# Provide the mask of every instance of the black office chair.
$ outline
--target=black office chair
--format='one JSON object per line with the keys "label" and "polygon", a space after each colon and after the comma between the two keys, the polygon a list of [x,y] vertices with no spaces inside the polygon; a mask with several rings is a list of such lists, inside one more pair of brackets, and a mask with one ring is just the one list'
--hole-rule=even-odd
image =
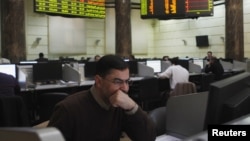
{"label": "black office chair", "polygon": [[19,127],[30,126],[30,124],[27,107],[26,106],[24,102],[22,97],[18,96],[0,96],[0,127]]}
{"label": "black office chair", "polygon": [[49,120],[50,117],[53,111],[54,106],[59,102],[68,96],[68,94],[63,92],[47,92],[49,93],[44,93],[39,95],[38,98],[38,109],[39,119],[38,123],[39,123]]}
{"label": "black office chair", "polygon": [[166,106],[162,107],[159,107],[155,109],[154,109],[148,113],[150,118],[151,118],[155,125],[156,129],[156,134],[157,136],[162,135],[166,133]]}

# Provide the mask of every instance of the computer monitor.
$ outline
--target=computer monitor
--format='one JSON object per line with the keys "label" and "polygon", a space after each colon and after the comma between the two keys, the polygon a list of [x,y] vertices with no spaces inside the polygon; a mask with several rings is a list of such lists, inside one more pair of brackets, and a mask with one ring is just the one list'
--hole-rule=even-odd
{"label": "computer monitor", "polygon": [[11,75],[15,78],[16,78],[16,65],[14,64],[0,64],[0,72]]}
{"label": "computer monitor", "polygon": [[26,61],[21,61],[20,60],[19,65],[26,65],[39,63],[37,61],[31,60],[30,61],[28,60]]}
{"label": "computer monitor", "polygon": [[193,64],[199,65],[201,68],[202,70],[204,67],[204,60],[202,59],[193,59]]}
{"label": "computer monitor", "polygon": [[249,86],[250,82],[250,74],[249,72],[245,72],[216,82],[210,84],[208,102],[206,113],[206,118],[205,127],[210,124],[222,124],[237,118],[244,115],[248,113],[250,113],[250,94],[249,96],[250,90]]}
{"label": "computer monitor", "polygon": [[39,82],[44,83],[54,83],[59,80],[62,80],[62,63],[57,62],[51,63],[53,62],[49,62],[45,63],[41,63],[33,64],[33,82],[35,83]]}
{"label": "computer monitor", "polygon": [[134,76],[138,74],[138,61],[126,61],[126,63],[127,63],[129,68],[130,76]]}
{"label": "computer monitor", "polygon": [[86,62],[84,66],[84,74],[85,78],[89,79],[93,79],[96,73],[96,68],[97,62],[93,61],[89,61],[91,62]]}
{"label": "computer monitor", "polygon": [[42,128],[24,127],[7,127],[3,128],[0,128],[0,140],[3,141],[30,141],[28,140],[37,141],[65,141],[64,137],[63,136],[59,130],[53,127]]}
{"label": "computer monitor", "polygon": [[161,60],[147,60],[146,63],[146,65],[152,68],[153,68],[154,72],[154,73],[158,73],[161,72]]}
{"label": "computer monitor", "polygon": [[195,93],[183,95],[173,96],[169,97],[169,98],[166,104],[166,133],[167,135],[171,135],[182,139],[191,136],[200,132],[203,131],[203,126],[205,119],[207,104],[208,93],[207,91],[205,92]]}
{"label": "computer monitor", "polygon": [[180,65],[189,71],[189,59],[179,59],[178,62],[179,66]]}

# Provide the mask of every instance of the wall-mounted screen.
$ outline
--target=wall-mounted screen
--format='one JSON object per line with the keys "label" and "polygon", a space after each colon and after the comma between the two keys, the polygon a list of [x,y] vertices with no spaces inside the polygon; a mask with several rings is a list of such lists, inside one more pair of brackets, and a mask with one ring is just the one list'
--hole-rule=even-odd
{"label": "wall-mounted screen", "polygon": [[174,19],[191,18],[195,18],[205,16],[213,16],[213,0],[141,0],[141,18],[146,19],[152,18],[163,19]]}
{"label": "wall-mounted screen", "polygon": [[199,47],[208,47],[209,46],[209,42],[208,37],[207,35],[198,35],[200,36],[196,36],[196,46]]}
{"label": "wall-mounted screen", "polygon": [[105,18],[105,0],[34,0],[34,10],[35,12],[44,13],[52,15],[58,15],[68,17],[76,17],[95,18]]}
{"label": "wall-mounted screen", "polygon": [[14,64],[0,64],[0,72],[3,73],[11,75],[15,78],[16,78],[16,65]]}
{"label": "wall-mounted screen", "polygon": [[154,72],[154,73],[158,73],[161,72],[161,60],[147,60],[146,63],[146,65],[152,68],[153,68]]}

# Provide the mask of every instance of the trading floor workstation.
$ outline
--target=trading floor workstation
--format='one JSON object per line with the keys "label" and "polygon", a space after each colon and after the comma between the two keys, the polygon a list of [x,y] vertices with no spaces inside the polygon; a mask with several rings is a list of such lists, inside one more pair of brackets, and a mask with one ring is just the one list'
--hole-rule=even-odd
{"label": "trading floor workstation", "polygon": [[[246,94],[249,89],[245,89],[245,85],[241,85],[242,94],[240,97],[224,98],[215,97],[217,93],[223,93],[225,96],[224,91],[238,93],[234,85],[239,85],[238,81],[242,81],[247,84],[249,73],[241,73],[226,79],[221,82],[214,82],[212,79],[214,75],[202,73],[202,69],[205,64],[204,60],[194,59],[192,60],[184,59],[179,63],[190,71],[190,81],[195,83],[197,87],[197,94],[174,97],[169,98],[167,103],[162,101],[161,92],[170,89],[168,79],[162,80],[155,77],[155,74],[163,71],[170,65],[158,59],[144,59],[146,60],[129,61],[127,62],[129,66],[131,79],[133,83],[130,87],[129,95],[143,108],[147,111],[150,111],[159,107],[166,107],[167,114],[167,122],[174,123],[166,125],[166,133],[175,135],[178,134],[177,138],[184,138],[195,134],[205,129],[206,124],[212,123],[219,124],[231,120],[249,112],[244,106],[244,104],[239,104],[243,99],[247,99],[248,95]],[[85,90],[91,87],[94,83],[93,77],[94,75],[96,62],[77,62],[63,63],[59,61],[52,61],[45,63],[30,62],[26,61],[18,64],[11,64],[4,66],[11,66],[8,70],[1,69],[8,73],[12,73],[17,79],[21,87],[21,95],[25,98],[28,105],[29,114],[32,124],[36,124],[47,119],[39,119],[41,109],[43,108],[38,105],[40,96],[47,93],[72,94],[78,91]],[[198,125],[192,130],[191,130],[182,126],[174,126],[174,124],[179,125],[180,123],[185,124],[191,124]],[[175,104],[180,105],[176,107],[182,111],[186,111],[176,115],[173,113],[176,108]],[[194,107],[198,107],[197,111],[193,115],[196,117],[191,117],[186,115],[192,115],[188,111],[194,111]],[[228,87],[230,87],[222,90],[221,85],[224,85],[236,82]],[[228,120],[221,116],[226,114],[219,115],[222,111],[226,113]],[[211,113],[218,113],[218,116],[212,116],[216,118],[212,120]],[[210,107],[219,105],[220,109],[213,108],[211,109],[207,107]],[[187,116],[187,119],[177,118],[182,116]],[[204,123],[201,127],[199,123]],[[245,68],[243,64],[241,68]],[[194,120],[194,123],[189,121]],[[226,99],[229,101],[222,101]],[[168,119],[174,119],[174,121]],[[242,109],[245,111],[240,111]]]}

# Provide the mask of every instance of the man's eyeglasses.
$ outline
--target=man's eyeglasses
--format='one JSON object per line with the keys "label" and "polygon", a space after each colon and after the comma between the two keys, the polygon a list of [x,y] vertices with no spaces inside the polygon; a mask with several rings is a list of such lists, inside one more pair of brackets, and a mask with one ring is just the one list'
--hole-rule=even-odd
{"label": "man's eyeglasses", "polygon": [[126,80],[124,80],[117,78],[112,79],[114,80],[104,79],[105,80],[106,80],[114,84],[114,85],[121,86],[125,83],[127,85],[132,85],[132,81],[130,79]]}

